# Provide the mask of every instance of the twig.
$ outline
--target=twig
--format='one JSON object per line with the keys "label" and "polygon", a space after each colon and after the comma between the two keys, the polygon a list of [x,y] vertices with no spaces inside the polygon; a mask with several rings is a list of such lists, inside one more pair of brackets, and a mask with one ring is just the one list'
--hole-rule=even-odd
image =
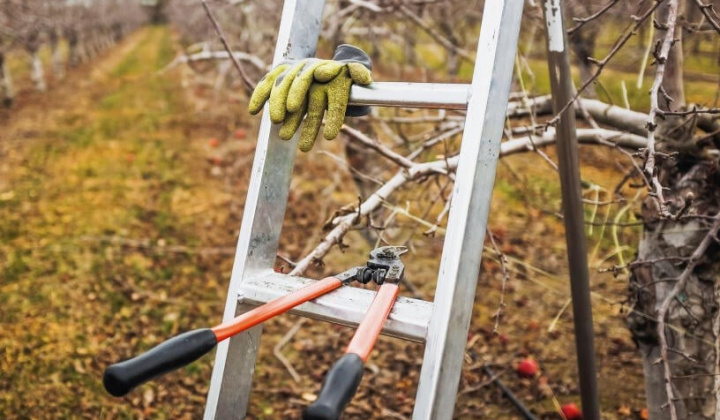
{"label": "twig", "polygon": [[497,245],[494,235],[488,227],[487,232],[488,235],[497,258],[500,264],[502,280],[501,281],[501,294],[498,308],[494,315],[495,319],[495,322],[493,330],[493,334],[498,334],[500,321],[503,309],[506,305],[504,300],[505,296],[506,285],[510,275],[507,266],[509,262],[507,258]]}
{"label": "twig", "polygon": [[712,242],[716,240],[716,236],[720,227],[720,212],[714,216],[715,221],[706,235],[690,257],[687,266],[678,278],[677,282],[673,288],[664,299],[658,311],[657,320],[657,330],[660,343],[660,351],[664,369],[665,386],[670,412],[670,419],[677,420],[677,414],[674,402],[674,393],[672,387],[672,374],[668,356],[668,346],[666,332],[666,317],[671,304],[685,287],[695,268],[702,258]]}
{"label": "twig", "polygon": [[359,143],[367,148],[374,150],[391,161],[404,168],[409,168],[415,163],[411,160],[395,152],[391,149],[376,140],[372,139],[360,131],[343,124],[341,131],[349,135],[352,140]]}
{"label": "twig", "polygon": [[238,71],[248,90],[249,91],[253,91],[255,87],[256,83],[252,81],[245,71],[245,70],[239,62],[229,46],[220,25],[214,17],[206,1],[207,0],[200,0],[206,12],[208,17],[211,21],[222,43],[228,54],[232,60],[235,67]]}
{"label": "twig", "polygon": [[434,224],[430,228],[423,232],[423,235],[430,237],[434,237],[436,232],[439,228],[442,221],[449,212],[451,203],[450,197],[445,203],[444,207],[438,215]]}
{"label": "twig", "polygon": [[[197,61],[214,60],[226,60],[231,58],[230,54],[226,51],[203,51],[201,52],[189,55],[184,54],[177,57],[169,64],[157,72],[160,74],[166,73],[179,65]],[[234,52],[232,55],[238,60],[243,60],[248,62],[261,71],[267,70],[267,64],[257,56],[242,52]]]}
{"label": "twig", "polygon": [[407,158],[411,160],[415,159],[419,155],[426,150],[439,143],[445,140],[462,133],[464,129],[464,123],[459,123],[459,124],[448,130],[434,137],[429,139],[423,143],[421,147],[418,148],[409,154]]}
{"label": "twig", "polygon": [[579,23],[575,26],[567,30],[567,34],[571,35],[575,32],[581,28],[587,23],[591,21],[596,19],[605,13],[616,4],[620,0],[612,0],[597,12],[591,15],[584,18],[574,18],[573,20]]}
{"label": "twig", "polygon": [[297,384],[301,382],[301,378],[300,376],[286,357],[282,354],[281,350],[293,337],[300,329],[307,320],[307,318],[302,318],[295,323],[292,327],[281,339],[278,343],[274,346],[273,353],[278,360],[283,364]]}
{"label": "twig", "polygon": [[572,302],[572,299],[568,299],[557,314],[556,315],[550,324],[548,328],[548,332],[552,332],[555,328],[563,314],[567,309]]}
{"label": "twig", "polygon": [[276,255],[277,258],[281,260],[287,264],[292,268],[296,266],[298,264],[297,263],[293,261],[286,256],[278,252]]}
{"label": "twig", "polygon": [[712,27],[720,34],[720,24],[710,15],[710,11],[713,11],[713,5],[709,3],[705,4],[700,0],[695,0],[695,2],[700,9],[703,14]]}
{"label": "twig", "polygon": [[383,407],[381,411],[381,414],[383,418],[391,418],[399,420],[408,420],[408,417],[403,415],[402,414],[389,409],[387,407]]}
{"label": "twig", "polygon": [[694,108],[690,110],[680,111],[672,111],[658,110],[657,113],[663,116],[684,116],[702,114],[709,114],[711,115],[720,114],[720,108],[713,108],[699,109],[696,107],[692,107]]}
{"label": "twig", "polygon": [[422,20],[421,18],[407,7],[403,5],[397,9],[403,14],[424,30],[429,35],[444,47],[452,51],[469,62],[473,64],[475,63],[475,59],[470,53],[454,44],[454,43],[439,33]]}

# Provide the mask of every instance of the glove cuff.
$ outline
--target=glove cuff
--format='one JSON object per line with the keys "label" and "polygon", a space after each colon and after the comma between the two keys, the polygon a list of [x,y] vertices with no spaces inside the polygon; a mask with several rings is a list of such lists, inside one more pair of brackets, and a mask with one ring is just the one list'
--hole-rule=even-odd
{"label": "glove cuff", "polygon": [[357,62],[363,65],[370,70],[372,70],[372,62],[368,54],[361,49],[355,46],[348,44],[341,44],[336,48],[333,59],[335,61],[353,62]]}
{"label": "glove cuff", "polygon": [[[372,70],[372,61],[366,52],[355,46],[348,44],[341,44],[336,48],[333,59],[334,61],[351,62],[356,62],[365,66],[368,70]],[[371,110],[369,106],[363,106],[351,105],[347,107],[346,116],[351,117],[355,117],[364,116],[370,114]]]}
{"label": "glove cuff", "polygon": [[371,113],[371,109],[370,106],[362,105],[350,105],[347,107],[346,114],[347,117],[358,117],[365,116]]}

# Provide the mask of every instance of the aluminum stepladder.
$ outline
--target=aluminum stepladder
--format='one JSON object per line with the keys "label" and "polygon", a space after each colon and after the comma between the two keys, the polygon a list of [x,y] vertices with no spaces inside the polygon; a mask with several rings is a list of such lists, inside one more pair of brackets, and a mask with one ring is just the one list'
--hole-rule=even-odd
{"label": "aluminum stepladder", "polygon": [[[466,109],[468,117],[465,124],[456,176],[434,302],[401,297],[397,301],[383,330],[383,334],[426,343],[413,416],[415,420],[441,420],[452,419],[470,322],[511,81],[524,0],[486,0],[483,15],[472,84],[375,83],[367,88],[353,86],[350,100],[351,104],[457,109]],[[297,141],[279,141],[278,126],[273,126],[266,111],[262,119],[224,315],[225,320],[300,288],[313,280],[275,273],[273,269],[286,208]],[[246,415],[262,328],[259,326],[218,344],[204,419],[241,419]],[[277,64],[285,58],[300,59],[314,56],[320,29],[324,0],[285,0],[273,64]],[[337,291],[297,307],[291,313],[356,327],[373,299],[374,292],[357,288],[342,288]]]}

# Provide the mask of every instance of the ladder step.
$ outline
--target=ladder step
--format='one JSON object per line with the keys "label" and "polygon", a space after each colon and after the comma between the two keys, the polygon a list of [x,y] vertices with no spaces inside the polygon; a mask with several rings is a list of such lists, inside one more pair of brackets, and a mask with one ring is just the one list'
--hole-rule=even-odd
{"label": "ladder step", "polygon": [[[340,289],[293,308],[289,313],[354,327],[358,325],[369,307],[375,295],[374,290],[367,290],[354,287],[341,287]],[[426,334],[433,307],[431,302],[412,298],[400,297],[396,302],[384,327],[383,334],[418,342],[425,342]],[[243,304],[260,305],[293,292],[316,280],[277,273],[267,273],[269,274],[243,280],[238,291],[238,300]]]}
{"label": "ladder step", "polygon": [[469,99],[470,85],[466,84],[413,83],[401,82],[376,82],[367,87],[353,85],[351,89],[350,104],[357,105],[385,106],[390,107],[431,108],[438,109],[457,109],[462,110],[466,109]]}

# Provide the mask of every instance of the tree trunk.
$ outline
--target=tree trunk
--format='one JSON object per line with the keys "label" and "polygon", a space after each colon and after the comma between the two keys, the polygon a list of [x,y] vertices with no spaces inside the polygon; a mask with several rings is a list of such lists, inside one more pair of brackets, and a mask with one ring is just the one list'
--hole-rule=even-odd
{"label": "tree trunk", "polygon": [[[662,185],[668,189],[664,192],[669,213],[687,217],[662,220],[656,197],[647,197],[642,207],[643,233],[639,246],[637,258],[632,264],[629,291],[633,310],[628,317],[628,325],[643,356],[647,402],[651,419],[670,419],[665,377],[665,362],[670,367],[674,405],[679,419],[717,419],[720,413],[717,408],[718,374],[720,320],[718,316],[720,307],[718,284],[720,280],[720,247],[715,240],[693,267],[690,258],[706,236],[712,222],[709,218],[715,216],[720,208],[720,177],[717,160],[709,158],[703,148],[717,148],[718,145],[693,143],[695,117],[669,117],[660,121],[657,131],[658,137],[672,140],[657,143],[658,151],[669,155],[659,164],[657,174]],[[681,109],[685,104],[682,67],[683,62],[681,42],[677,41],[671,49],[662,88],[673,99],[670,104],[661,93],[659,102],[661,109]],[[665,320],[666,326],[663,332],[668,344],[666,361],[662,358],[657,319],[661,306],[669,297],[671,301]],[[672,299],[673,289],[688,265],[691,269],[684,288]],[[667,21],[667,7],[658,10],[658,22]],[[659,30],[659,36],[664,37],[665,31]],[[678,28],[676,39],[682,37]]]}
{"label": "tree trunk", "polygon": [[47,87],[44,74],[43,65],[38,53],[37,49],[32,49],[28,52],[30,53],[31,71],[31,78],[34,84],[37,91],[42,92],[46,91]]}
{"label": "tree trunk", "polygon": [[6,61],[4,52],[0,51],[0,99],[5,107],[10,107],[14,100],[14,92],[10,73]]}
{"label": "tree trunk", "polygon": [[50,38],[51,56],[53,73],[57,80],[62,80],[65,74],[64,70],[64,65],[62,57],[62,53],[59,47],[59,37],[57,31],[53,30],[50,33]]}
{"label": "tree trunk", "polygon": [[158,0],[155,5],[155,6],[151,8],[150,19],[152,24],[165,24],[167,21],[166,7],[168,3],[168,0]]}
{"label": "tree trunk", "polygon": [[78,34],[75,29],[69,29],[66,36],[68,43],[68,63],[69,67],[73,68],[78,66],[81,62],[81,58],[79,48],[79,43]]}
{"label": "tree trunk", "polygon": [[[668,56],[665,74],[663,80],[663,88],[672,101],[670,104],[661,92],[659,103],[661,107],[665,107],[665,109],[677,109],[685,105],[685,100],[683,84],[683,66],[684,60],[682,44],[683,31],[679,23],[683,20],[679,17],[677,26],[675,32],[676,43],[671,49]],[[663,22],[667,21],[668,9],[669,4],[666,3],[658,8],[657,16],[658,22]],[[664,30],[656,30],[656,41],[664,37],[667,32]],[[681,0],[679,10],[679,14],[683,13],[683,3]]]}
{"label": "tree trunk", "polygon": [[[569,38],[570,47],[576,56],[576,62],[580,70],[580,84],[582,84],[593,76],[595,72],[594,65],[589,59],[592,58],[594,51],[596,37],[578,33],[576,35]],[[588,98],[596,98],[597,96],[595,86],[594,84],[589,84],[582,95]]]}
{"label": "tree trunk", "polygon": [[[403,32],[406,36],[405,42],[403,43],[404,49],[404,64],[411,69],[417,66],[417,62],[418,63],[416,50],[417,40],[416,36],[413,36],[411,32],[412,31],[416,30],[414,26],[407,23],[403,23]],[[379,48],[375,48],[377,49],[379,55]],[[377,37],[375,34],[374,36],[376,39]]]}
{"label": "tree trunk", "polygon": [[[687,260],[707,234],[709,221],[703,219],[671,220],[658,221],[659,213],[653,198],[648,198],[643,207],[644,231],[633,268],[629,288],[634,311],[628,317],[629,327],[644,359],[647,401],[651,419],[670,419],[666,405],[668,400],[665,388],[664,365],[660,360],[660,348],[656,321],[650,320],[645,316],[656,317],[659,309],[687,265]],[[716,346],[718,316],[717,285],[720,269],[720,248],[715,244],[704,255],[690,276],[686,286],[671,305],[666,320],[668,327],[665,331],[669,347],[668,362],[674,379],[672,383],[676,410],[680,419],[715,419],[717,401],[713,374],[718,374]],[[665,185],[672,185],[666,197],[672,201],[671,210],[677,211],[689,202],[687,214],[716,214],[720,206],[720,180],[715,163],[680,156],[672,169],[669,164],[663,168]]]}
{"label": "tree trunk", "polygon": [[[568,37],[569,46],[575,57],[575,62],[580,71],[580,84],[582,84],[594,75],[595,65],[588,59],[593,58],[596,40],[598,36],[598,23],[595,21],[586,24],[581,30],[577,31]],[[566,7],[566,14],[569,18],[568,23],[574,18],[592,14],[586,2],[571,1],[565,3]],[[585,90],[581,96],[593,99],[597,97],[595,84],[590,84]]]}

